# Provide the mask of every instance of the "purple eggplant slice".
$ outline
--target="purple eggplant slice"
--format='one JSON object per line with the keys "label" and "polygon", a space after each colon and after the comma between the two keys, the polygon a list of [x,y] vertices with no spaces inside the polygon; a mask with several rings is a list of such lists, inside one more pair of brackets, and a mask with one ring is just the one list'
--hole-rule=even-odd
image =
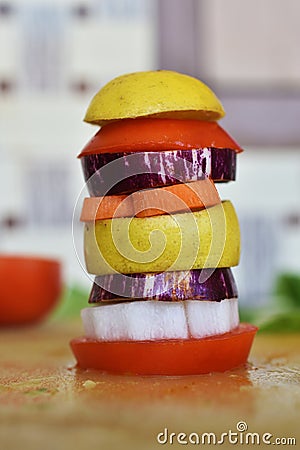
{"label": "purple eggplant slice", "polygon": [[195,181],[208,177],[216,182],[225,182],[235,180],[236,170],[236,152],[232,149],[203,148],[199,149],[165,151],[159,152],[106,153],[100,154],[93,154],[81,157],[83,173],[90,195],[95,196],[126,194],[139,190]]}
{"label": "purple eggplant slice", "polygon": [[89,303],[99,303],[103,301],[126,300],[147,300],[170,301],[195,300],[220,301],[224,299],[237,298],[238,295],[236,286],[232,272],[230,268],[222,268],[218,269],[204,269],[185,271],[179,271],[158,273],[145,273],[125,275],[119,273],[110,275],[96,276],[89,299]]}

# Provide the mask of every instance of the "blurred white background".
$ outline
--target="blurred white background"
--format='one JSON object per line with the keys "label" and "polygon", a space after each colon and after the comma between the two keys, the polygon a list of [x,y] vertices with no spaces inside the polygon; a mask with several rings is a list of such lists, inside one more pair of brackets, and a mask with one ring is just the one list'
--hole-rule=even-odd
{"label": "blurred white background", "polygon": [[98,129],[81,122],[92,95],[108,80],[120,74],[139,70],[170,69],[181,71],[198,77],[209,84],[223,102],[227,115],[221,123],[246,150],[238,158],[238,182],[219,186],[222,197],[232,199],[240,218],[243,241],[241,266],[235,271],[242,301],[257,305],[265,304],[270,297],[276,276],[283,271],[300,272],[300,59],[298,55],[300,43],[300,3],[296,0],[245,0],[125,0],[0,0],[0,175],[1,189],[0,212],[0,251],[58,256],[64,263],[66,283],[90,286],[90,281],[79,265],[73,247],[71,229],[72,213],[76,199],[83,185],[80,163],[75,156]]}

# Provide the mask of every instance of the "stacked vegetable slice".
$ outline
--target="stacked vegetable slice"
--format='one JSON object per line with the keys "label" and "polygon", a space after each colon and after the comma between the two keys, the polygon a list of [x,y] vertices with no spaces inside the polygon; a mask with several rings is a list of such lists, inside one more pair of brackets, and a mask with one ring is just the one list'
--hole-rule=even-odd
{"label": "stacked vegetable slice", "polygon": [[72,340],[71,345],[80,367],[93,368],[115,373],[178,375],[227,370],[246,362],[256,330],[252,325],[239,324],[237,291],[230,267],[239,263],[240,241],[238,218],[230,201],[221,202],[214,183],[235,180],[237,154],[243,150],[215,121],[224,116],[223,107],[212,91],[200,81],[186,75],[168,71],[130,73],[114,79],[98,92],[89,106],[85,121],[102,126],[79,155],[90,196],[84,200],[81,219],[85,224],[84,241],[86,266],[89,273],[96,275],[89,302],[94,305],[81,311],[86,337]]}

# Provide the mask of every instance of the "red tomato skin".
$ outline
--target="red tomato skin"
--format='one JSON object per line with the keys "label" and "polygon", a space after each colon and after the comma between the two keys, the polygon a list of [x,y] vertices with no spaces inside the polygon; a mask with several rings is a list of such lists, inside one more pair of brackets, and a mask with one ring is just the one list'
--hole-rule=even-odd
{"label": "red tomato skin", "polygon": [[143,118],[145,119],[126,119],[114,122],[105,126],[100,129],[84,148],[78,157],[86,156],[90,154],[105,153],[157,151],[211,147],[220,148],[229,148],[239,153],[242,149],[217,122],[211,122],[195,120],[159,119]]}
{"label": "red tomato skin", "polygon": [[61,268],[60,263],[55,260],[41,258],[17,256],[6,256],[2,255],[0,258],[0,325],[8,326],[23,325],[33,323],[41,320],[51,311],[58,301],[62,289]]}
{"label": "red tomato skin", "polygon": [[151,341],[130,341],[106,342],[85,338],[77,338],[72,340],[70,344],[80,369],[94,369],[113,374],[150,375],[158,375],[175,376],[203,374],[213,372],[223,372],[245,364],[247,361],[253,340],[258,328],[249,324],[244,323],[231,332],[221,335],[200,339]]}

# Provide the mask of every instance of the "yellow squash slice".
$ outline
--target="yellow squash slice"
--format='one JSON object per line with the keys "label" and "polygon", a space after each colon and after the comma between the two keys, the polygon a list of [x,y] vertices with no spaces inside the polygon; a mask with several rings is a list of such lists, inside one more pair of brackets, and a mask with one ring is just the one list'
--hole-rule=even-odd
{"label": "yellow squash slice", "polygon": [[230,267],[238,264],[240,253],[240,234],[238,220],[234,209],[230,201],[225,201],[215,206],[192,213],[185,213],[170,215],[165,215],[143,218],[119,218],[102,220],[86,223],[84,241],[86,266],[89,273],[99,275],[109,274],[117,272],[126,274],[131,273],[156,272],[205,268]]}

